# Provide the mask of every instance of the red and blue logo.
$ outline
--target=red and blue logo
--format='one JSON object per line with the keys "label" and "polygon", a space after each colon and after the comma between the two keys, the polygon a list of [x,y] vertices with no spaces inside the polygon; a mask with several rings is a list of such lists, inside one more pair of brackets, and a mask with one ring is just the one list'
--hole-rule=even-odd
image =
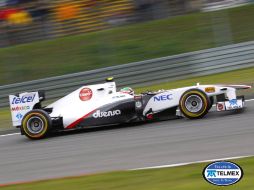
{"label": "red and blue logo", "polygon": [[87,101],[91,99],[93,95],[93,93],[91,89],[89,88],[84,88],[80,91],[79,96],[80,100],[85,101]]}

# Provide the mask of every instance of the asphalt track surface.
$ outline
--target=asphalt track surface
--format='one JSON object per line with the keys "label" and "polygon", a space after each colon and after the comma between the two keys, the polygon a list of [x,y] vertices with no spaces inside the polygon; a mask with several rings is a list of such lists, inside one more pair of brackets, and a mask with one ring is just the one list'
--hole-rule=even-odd
{"label": "asphalt track surface", "polygon": [[254,101],[247,103],[247,107],[243,113],[238,113],[234,114],[230,112],[219,113],[215,112],[209,113],[206,118],[199,120],[180,119],[140,125],[136,126],[94,130],[59,135],[39,141],[32,141],[21,135],[4,136],[0,136],[0,184],[12,183],[76,175],[110,171],[117,170],[122,170],[187,162],[237,156],[254,155]]}

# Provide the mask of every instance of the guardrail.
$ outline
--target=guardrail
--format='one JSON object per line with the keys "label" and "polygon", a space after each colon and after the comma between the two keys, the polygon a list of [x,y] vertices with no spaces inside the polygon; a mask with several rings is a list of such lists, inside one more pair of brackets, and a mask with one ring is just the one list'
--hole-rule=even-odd
{"label": "guardrail", "polygon": [[30,91],[45,90],[47,99],[52,99],[61,97],[70,92],[83,85],[98,83],[103,82],[107,76],[114,76],[118,87],[121,87],[126,85],[131,86],[138,86],[151,84],[161,82],[170,81],[192,77],[224,72],[254,66],[254,41],[214,48],[172,56],[127,64],[115,66],[94,70],[60,76],[26,82],[0,86],[0,107],[8,106],[8,95],[26,91]]}

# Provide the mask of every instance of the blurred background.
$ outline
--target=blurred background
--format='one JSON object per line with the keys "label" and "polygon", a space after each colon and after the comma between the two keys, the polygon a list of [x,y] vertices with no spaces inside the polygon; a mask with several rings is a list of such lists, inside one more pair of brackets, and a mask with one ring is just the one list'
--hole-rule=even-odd
{"label": "blurred background", "polygon": [[53,1],[47,0],[0,0],[1,41],[0,42],[1,47],[5,47],[29,42],[54,38],[102,30],[118,26],[166,18],[196,12],[200,12],[211,11],[229,8],[249,3],[251,0],[77,0],[73,1],[67,0],[57,0]]}
{"label": "blurred background", "polygon": [[253,0],[74,0],[0,0],[0,85],[26,81],[88,70],[154,58],[215,47],[252,40],[254,39],[254,11]]}

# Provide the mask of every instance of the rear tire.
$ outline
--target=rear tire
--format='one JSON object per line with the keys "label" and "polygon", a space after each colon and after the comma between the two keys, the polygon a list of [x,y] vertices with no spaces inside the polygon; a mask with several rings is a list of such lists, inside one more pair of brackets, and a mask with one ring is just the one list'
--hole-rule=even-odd
{"label": "rear tire", "polygon": [[27,113],[24,117],[22,121],[21,132],[29,138],[32,139],[41,139],[47,136],[52,125],[52,122],[50,117],[47,112],[46,112],[42,110],[36,110],[36,109]]}
{"label": "rear tire", "polygon": [[184,93],[180,99],[179,106],[179,107],[181,111],[184,116],[190,119],[196,119],[203,118],[208,112],[211,104],[207,95],[202,91],[198,89],[190,89]]}

